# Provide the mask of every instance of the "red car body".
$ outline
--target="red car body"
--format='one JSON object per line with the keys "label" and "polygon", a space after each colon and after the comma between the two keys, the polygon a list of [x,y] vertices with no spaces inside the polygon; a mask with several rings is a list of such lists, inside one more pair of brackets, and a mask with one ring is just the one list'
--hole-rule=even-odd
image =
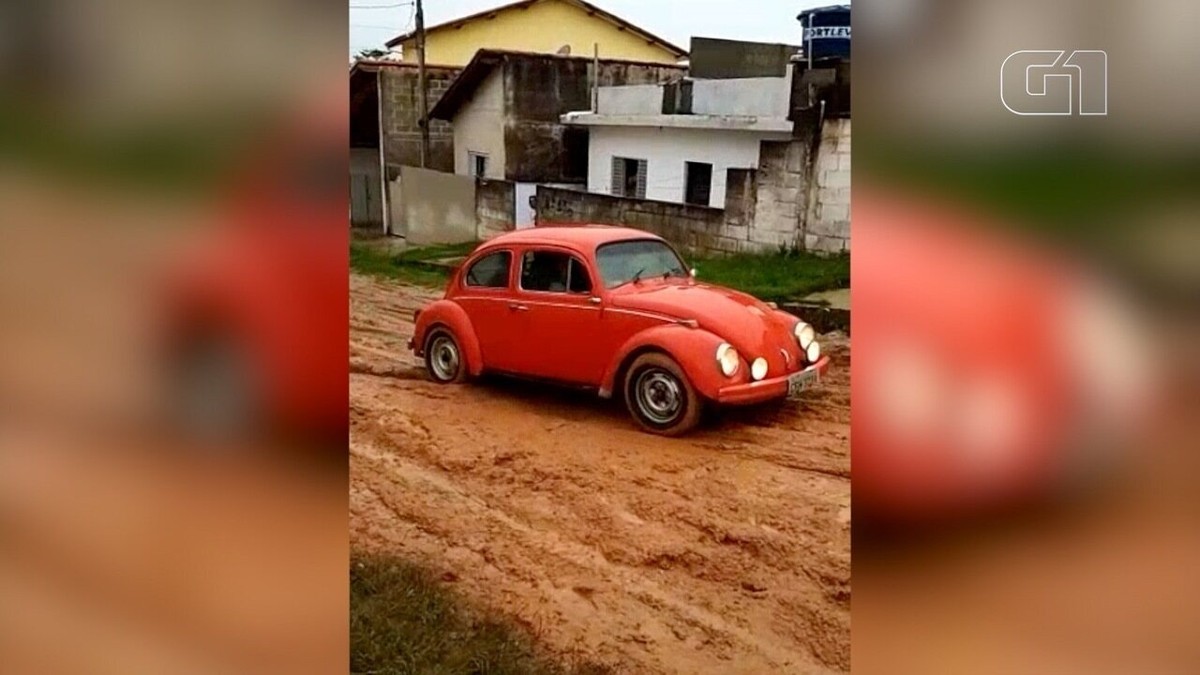
{"label": "red car body", "polygon": [[1147,355],[1130,312],[1100,280],[1064,255],[1033,245],[971,210],[932,201],[861,189],[854,205],[856,251],[853,266],[856,344],[852,376],[855,506],[876,520],[931,521],[1020,504],[1098,472],[1111,458],[1105,447],[1130,439],[1148,399]]}
{"label": "red car body", "polygon": [[[345,111],[327,96],[305,114],[277,129],[231,178],[215,221],[196,236],[161,281],[162,341],[171,411],[186,434],[240,443],[248,438],[279,437],[314,440],[336,446],[345,442],[347,397],[346,381],[348,305],[346,196]],[[211,404],[227,406],[219,420],[195,408]],[[213,352],[231,355],[231,359],[211,359]]]}
{"label": "red car body", "polygon": [[[744,293],[696,281],[690,274],[648,277],[614,287],[594,282],[586,293],[524,290],[521,278],[527,254],[542,251],[568,255],[585,269],[590,280],[603,279],[596,252],[613,243],[658,242],[669,248],[665,241],[644,231],[610,226],[540,227],[501,235],[478,247],[451,278],[444,298],[418,312],[411,348],[424,357],[432,330],[447,329],[460,346],[466,373],[498,372],[595,388],[604,399],[621,389],[629,367],[640,354],[659,353],[676,362],[703,403],[750,404],[785,397],[798,372],[816,381],[828,369],[828,356],[809,363],[795,333],[802,321]],[[469,286],[465,277],[477,262],[500,251],[511,251],[511,261],[503,287],[484,288]],[[734,374],[726,375],[714,357],[722,343],[733,346],[740,358]],[[759,380],[753,377],[751,363],[760,357],[766,361],[766,372]]]}

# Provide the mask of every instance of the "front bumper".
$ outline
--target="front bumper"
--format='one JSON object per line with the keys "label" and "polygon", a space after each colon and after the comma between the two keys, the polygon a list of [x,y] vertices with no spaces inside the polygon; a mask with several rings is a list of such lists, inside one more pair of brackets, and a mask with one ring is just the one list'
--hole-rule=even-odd
{"label": "front bumper", "polygon": [[818,380],[826,374],[829,368],[830,360],[829,356],[822,356],[817,362],[800,371],[777,377],[754,382],[727,386],[718,390],[717,403],[728,405],[744,405],[758,403],[780,398],[787,396],[789,387],[789,379],[800,373],[816,371]]}

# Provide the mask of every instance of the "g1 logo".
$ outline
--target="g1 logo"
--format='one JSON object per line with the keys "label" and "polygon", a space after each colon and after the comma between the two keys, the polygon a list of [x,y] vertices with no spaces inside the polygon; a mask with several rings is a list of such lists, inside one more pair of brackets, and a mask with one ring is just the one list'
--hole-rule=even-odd
{"label": "g1 logo", "polygon": [[1001,65],[1001,100],[1006,109],[1015,114],[1026,116],[1068,116],[1074,114],[1096,116],[1107,115],[1107,53],[1100,50],[1075,50],[1068,55],[1064,50],[1022,50],[1009,55]]}

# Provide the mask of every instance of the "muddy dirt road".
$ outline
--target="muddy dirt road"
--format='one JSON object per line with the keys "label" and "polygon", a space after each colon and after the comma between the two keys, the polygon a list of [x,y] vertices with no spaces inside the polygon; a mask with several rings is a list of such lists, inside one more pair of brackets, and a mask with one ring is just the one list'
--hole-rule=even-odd
{"label": "muddy dirt road", "polygon": [[844,672],[849,670],[850,616],[849,346],[845,341],[826,341],[834,364],[825,386],[797,402],[724,413],[684,439],[664,439],[638,432],[622,407],[588,394],[502,380],[441,387],[425,380],[420,364],[404,347],[412,332],[411,311],[439,294],[366,277],[351,277],[350,392],[351,450],[351,543],[354,548],[395,553],[430,563],[456,590],[529,626],[551,650],[619,666],[623,672],[696,673]]}

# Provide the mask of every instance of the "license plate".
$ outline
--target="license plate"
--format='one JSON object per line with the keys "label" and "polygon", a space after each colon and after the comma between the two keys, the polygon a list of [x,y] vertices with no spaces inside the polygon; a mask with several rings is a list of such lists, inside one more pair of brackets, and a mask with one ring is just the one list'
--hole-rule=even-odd
{"label": "license plate", "polygon": [[788,396],[795,396],[806,390],[819,381],[819,371],[815,370],[809,370],[792,375],[788,381]]}

